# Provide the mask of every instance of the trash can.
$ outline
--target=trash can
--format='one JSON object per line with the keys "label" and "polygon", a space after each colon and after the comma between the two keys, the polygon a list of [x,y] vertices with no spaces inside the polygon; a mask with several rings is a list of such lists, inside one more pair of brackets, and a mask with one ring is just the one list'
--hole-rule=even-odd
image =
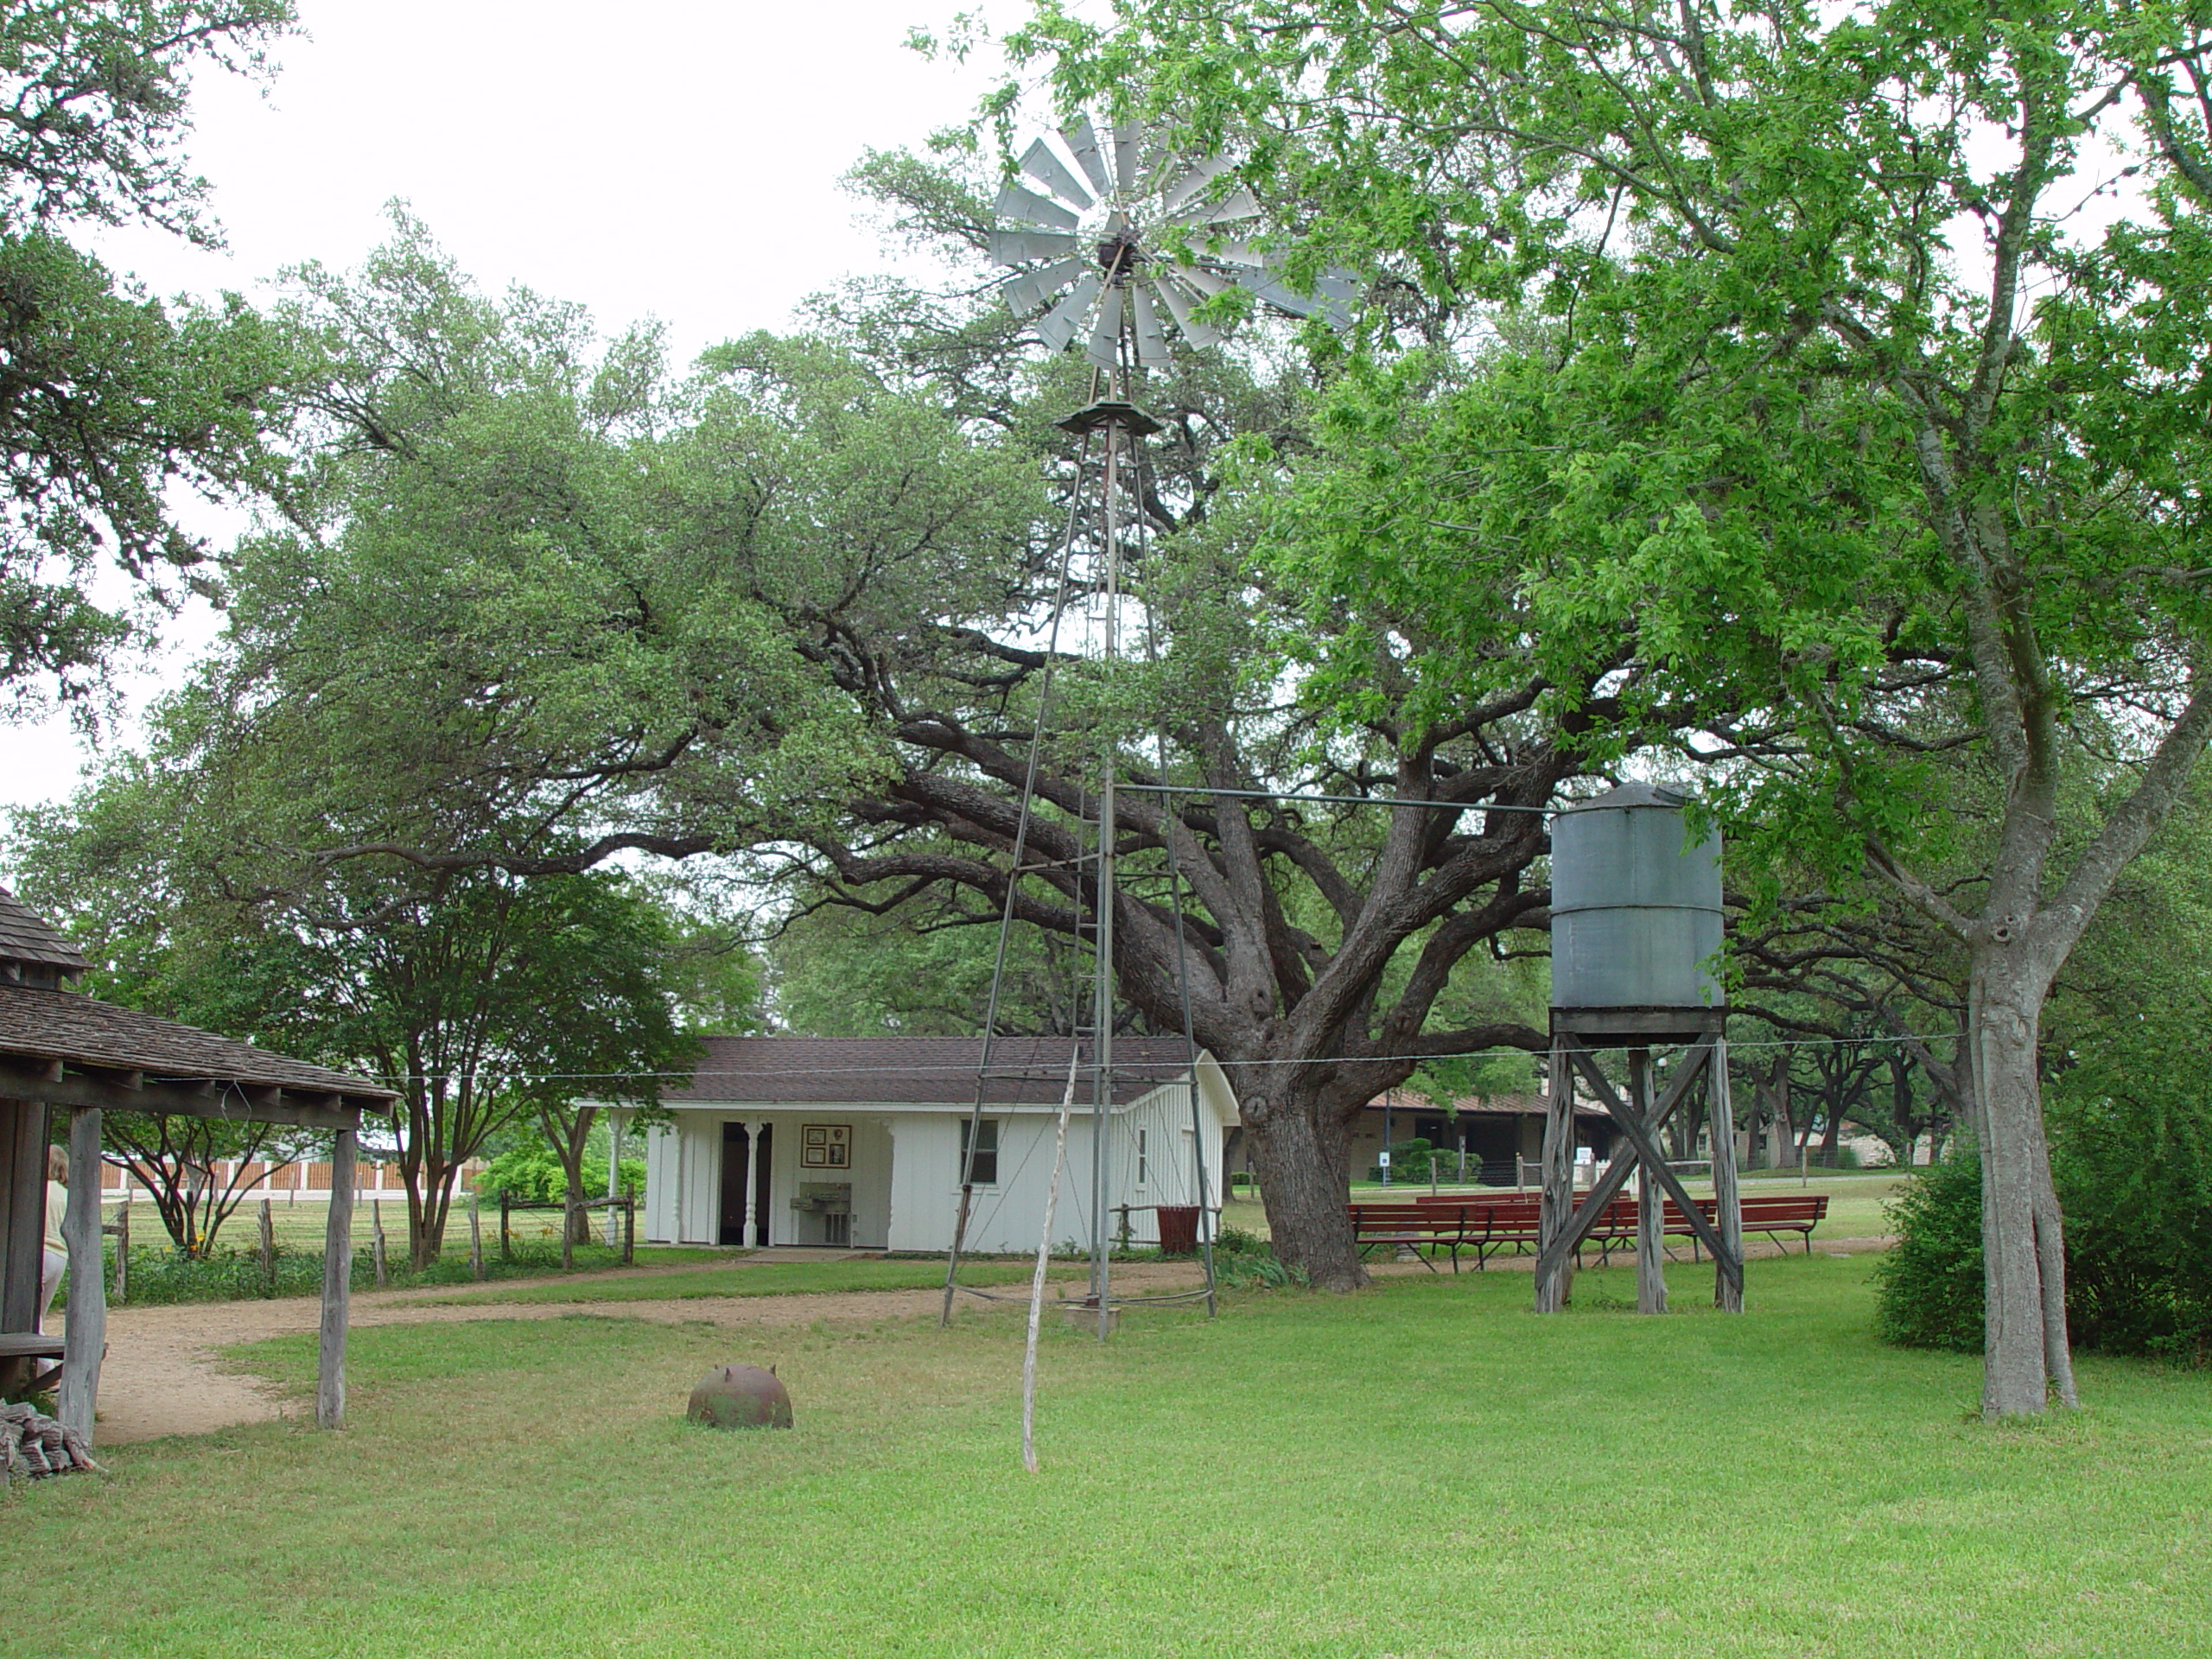
{"label": "trash can", "polygon": [[1201,1211],[1198,1206],[1162,1205],[1156,1208],[1161,1252],[1171,1255],[1193,1255],[1198,1252],[1198,1228]]}

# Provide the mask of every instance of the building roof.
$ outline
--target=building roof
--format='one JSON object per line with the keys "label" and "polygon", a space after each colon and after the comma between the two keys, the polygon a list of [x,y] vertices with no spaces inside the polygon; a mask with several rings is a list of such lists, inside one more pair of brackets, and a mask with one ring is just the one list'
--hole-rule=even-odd
{"label": "building roof", "polygon": [[[1407,1090],[1391,1090],[1368,1103],[1367,1111],[1381,1112],[1387,1107],[1395,1112],[1478,1117],[1543,1116],[1547,1109],[1546,1099],[1539,1095],[1513,1094],[1457,1097],[1448,1109],[1420,1094]],[[1602,1118],[1609,1116],[1602,1107],[1578,1101],[1575,1107],[1579,1116]]]}
{"label": "building roof", "polygon": [[292,1058],[160,1017],[103,1001],[73,990],[0,983],[0,1055],[74,1066],[140,1073],[151,1079],[188,1084],[226,1084],[345,1096],[380,1108],[396,1097],[393,1090],[364,1079]]}
{"label": "building roof", "polygon": [[[663,1103],[747,1102],[837,1104],[883,1103],[972,1105],[983,1041],[976,1037],[823,1039],[779,1035],[706,1038],[706,1052],[688,1083],[663,1093]],[[1074,1039],[1001,1036],[993,1039],[984,1103],[1058,1105],[1065,1091]],[[1196,1051],[1181,1038],[1115,1038],[1112,1100],[1121,1105],[1190,1072]],[[1090,1078],[1079,1073],[1077,1102],[1086,1104],[1091,1096]]]}
{"label": "building roof", "polygon": [[4,887],[0,887],[0,963],[29,963],[79,972],[91,964],[51,925]]}

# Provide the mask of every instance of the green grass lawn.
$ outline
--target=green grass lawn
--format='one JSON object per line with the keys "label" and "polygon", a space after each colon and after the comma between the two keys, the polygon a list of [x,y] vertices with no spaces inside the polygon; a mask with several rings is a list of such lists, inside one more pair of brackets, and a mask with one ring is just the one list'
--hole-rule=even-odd
{"label": "green grass lawn", "polygon": [[[1279,1292],[1234,1297],[1217,1323],[1185,1311],[1135,1314],[1106,1346],[1054,1329],[1044,1347],[1039,1477],[1017,1462],[1019,1317],[740,1333],[604,1317],[362,1329],[354,1334],[351,1427],[340,1435],[279,1425],[113,1452],[114,1478],[42,1483],[0,1503],[16,1563],[68,1565],[9,1605],[10,1656],[2172,1656],[2212,1649],[2212,1556],[2202,1531],[2212,1478],[2212,1377],[2088,1359],[2082,1414],[2043,1427],[1981,1427],[1974,1360],[1882,1349],[1870,1337],[1869,1261],[1815,1257],[1753,1264],[1751,1313],[1634,1317],[1628,1272],[1584,1274],[1572,1313],[1544,1320],[1525,1312],[1525,1274],[1396,1279],[1352,1299]],[[796,1431],[716,1433],[679,1421],[684,1392],[713,1363],[777,1363],[798,1403]],[[259,1344],[242,1358],[297,1389],[311,1381],[310,1341]],[[1699,1300],[1707,1274],[1675,1269],[1677,1302]]]}

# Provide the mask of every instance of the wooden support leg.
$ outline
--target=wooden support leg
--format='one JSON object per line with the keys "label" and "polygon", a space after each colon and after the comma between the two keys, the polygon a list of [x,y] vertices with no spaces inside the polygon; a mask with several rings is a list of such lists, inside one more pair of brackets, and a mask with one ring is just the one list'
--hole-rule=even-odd
{"label": "wooden support leg", "polygon": [[[1663,1247],[1664,1193],[1658,1173],[1650,1167],[1648,1158],[1639,1158],[1637,1171],[1638,1211],[1637,1243],[1637,1306],[1640,1313],[1656,1314],[1667,1312]],[[1650,1119],[1653,1091],[1651,1057],[1649,1049],[1633,1049],[1630,1052],[1630,1106],[1639,1122]]]}
{"label": "wooden support leg", "polygon": [[316,1419],[319,1428],[342,1427],[345,1410],[345,1357],[348,1321],[352,1255],[351,1217],[356,1177],[358,1131],[345,1128],[335,1135],[333,1150],[330,1211],[327,1228],[325,1272],[322,1290]]}
{"label": "wooden support leg", "polygon": [[1543,1151],[1543,1182],[1540,1209],[1540,1265],[1535,1278],[1535,1312],[1560,1312],[1567,1305],[1574,1268],[1571,1254],[1554,1262],[1548,1271],[1542,1264],[1551,1242],[1567,1230],[1573,1209],[1575,1141],[1573,1106],[1574,1073],[1560,1037],[1555,1035],[1551,1053]]}
{"label": "wooden support leg", "polygon": [[105,1293],[99,1200],[101,1111],[93,1106],[71,1109],[68,1137],[69,1203],[62,1230],[69,1262],[64,1338],[67,1351],[57,1407],[60,1422],[92,1444],[99,1380],[105,1348]]}
{"label": "wooden support leg", "polygon": [[1716,1283],[1715,1306],[1725,1312],[1743,1312],[1744,1267],[1740,1199],[1736,1170],[1727,1050],[1725,1038],[1715,1038],[1709,1068],[1708,1088],[1713,1158],[1713,1176],[1716,1205],[1715,1224],[1726,1250],[1715,1253]]}

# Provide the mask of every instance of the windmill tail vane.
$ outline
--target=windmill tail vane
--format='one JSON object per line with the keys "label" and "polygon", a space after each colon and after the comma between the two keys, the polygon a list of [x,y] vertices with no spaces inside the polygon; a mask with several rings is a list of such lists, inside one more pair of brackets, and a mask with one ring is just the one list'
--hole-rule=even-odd
{"label": "windmill tail vane", "polygon": [[1327,271],[1302,294],[1272,271],[1268,256],[1228,230],[1261,218],[1261,206],[1249,188],[1235,181],[1231,160],[1216,154],[1191,162],[1148,136],[1137,122],[1116,122],[1103,136],[1088,116],[1078,114],[1057,133],[1065,153],[1039,137],[1019,159],[1019,179],[1001,189],[994,206],[1002,226],[989,236],[990,256],[1015,272],[1002,287],[1008,305],[1057,353],[1083,339],[1087,357],[1107,370],[1170,367],[1169,330],[1196,347],[1217,344],[1224,334],[1199,315],[1206,302],[1236,286],[1287,315],[1348,327],[1360,285],[1344,272]]}

